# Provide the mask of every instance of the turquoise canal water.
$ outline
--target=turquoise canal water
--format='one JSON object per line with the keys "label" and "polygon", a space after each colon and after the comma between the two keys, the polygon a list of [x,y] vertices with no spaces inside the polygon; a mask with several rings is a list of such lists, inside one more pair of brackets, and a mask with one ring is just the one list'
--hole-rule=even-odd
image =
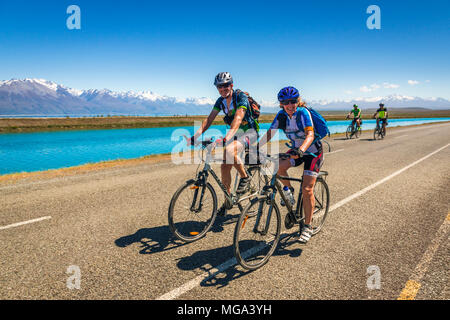
{"label": "turquoise canal water", "polygon": [[[67,131],[7,134],[0,134],[0,174],[37,171],[75,166],[90,163],[119,159],[127,159],[136,158],[148,155],[176,152],[187,150],[183,138],[183,134],[190,136],[194,131],[195,127],[169,127],[165,128],[123,129]],[[389,119],[389,127],[411,125],[436,122],[450,121],[450,118],[418,118],[414,119]],[[345,132],[350,121],[329,121],[328,123],[331,133]],[[204,134],[208,137],[217,138],[226,134],[226,125],[213,126]],[[375,128],[375,120],[364,120],[363,130],[370,130]],[[270,127],[269,122],[261,125],[262,135]],[[273,139],[286,139],[283,133],[279,132]]]}

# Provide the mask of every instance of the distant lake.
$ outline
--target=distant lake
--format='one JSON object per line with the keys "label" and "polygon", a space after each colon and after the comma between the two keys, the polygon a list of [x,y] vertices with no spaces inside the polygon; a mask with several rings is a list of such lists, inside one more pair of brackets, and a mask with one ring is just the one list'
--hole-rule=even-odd
{"label": "distant lake", "polygon": [[[120,129],[96,130],[63,131],[53,132],[17,133],[0,134],[0,174],[37,171],[67,167],[110,160],[136,158],[148,155],[167,153],[174,151],[179,152],[187,149],[181,134],[191,135],[195,132],[193,127],[165,127],[157,128]],[[404,126],[435,122],[450,121],[450,118],[413,118],[411,119],[389,119],[389,127]],[[344,121],[329,121],[328,123],[331,133],[337,133],[344,132],[349,124],[349,119]],[[226,125],[211,126],[204,136],[215,138],[226,135]],[[363,130],[374,130],[376,120],[363,120]],[[270,123],[262,123],[261,127],[262,135],[269,127]],[[280,132],[273,140],[287,138]]]}

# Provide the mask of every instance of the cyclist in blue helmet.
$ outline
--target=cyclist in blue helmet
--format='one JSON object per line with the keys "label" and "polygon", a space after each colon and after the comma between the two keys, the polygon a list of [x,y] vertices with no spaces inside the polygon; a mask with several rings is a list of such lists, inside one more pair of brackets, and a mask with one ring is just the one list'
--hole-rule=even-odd
{"label": "cyclist in blue helmet", "polygon": [[[303,181],[302,185],[303,201],[303,205],[305,212],[305,223],[300,231],[299,241],[306,243],[311,238],[313,230],[311,226],[313,209],[315,205],[314,192],[315,183],[323,163],[323,154],[321,140],[315,141],[314,126],[312,117],[310,111],[306,108],[306,104],[302,101],[299,92],[296,88],[290,86],[281,89],[278,95],[281,111],[277,114],[265,136],[261,139],[260,146],[265,144],[271,139],[278,129],[282,130],[290,141],[294,149],[287,152],[292,154],[291,159],[281,160],[279,164],[278,174],[282,176],[288,176],[287,170],[292,167],[297,167],[304,163]],[[291,192],[295,191],[288,180],[282,180],[283,184],[291,189]],[[314,153],[317,157],[305,153]]]}

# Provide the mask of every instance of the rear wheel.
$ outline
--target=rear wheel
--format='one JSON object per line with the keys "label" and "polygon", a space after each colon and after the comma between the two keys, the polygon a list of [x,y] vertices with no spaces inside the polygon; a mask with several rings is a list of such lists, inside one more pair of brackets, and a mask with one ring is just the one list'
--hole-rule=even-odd
{"label": "rear wheel", "polygon": [[264,265],[269,259],[277,247],[280,238],[281,228],[281,217],[279,209],[276,203],[266,199],[254,199],[249,203],[242,213],[235,227],[234,238],[234,253],[238,263],[244,268],[248,270],[254,270]]}
{"label": "rear wheel", "polygon": [[217,196],[212,186],[208,183],[202,186],[197,186],[196,181],[192,180],[186,183],[176,191],[170,203],[168,215],[169,228],[174,235],[179,239],[185,242],[191,242],[200,239],[209,231],[215,220],[217,213]]}

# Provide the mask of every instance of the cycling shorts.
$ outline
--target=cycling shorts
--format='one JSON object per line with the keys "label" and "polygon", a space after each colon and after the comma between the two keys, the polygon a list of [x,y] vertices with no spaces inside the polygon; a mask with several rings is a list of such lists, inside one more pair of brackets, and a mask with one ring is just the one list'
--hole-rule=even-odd
{"label": "cycling shorts", "polygon": [[304,163],[304,175],[316,177],[318,176],[324,160],[322,148],[320,147],[317,153],[316,152],[317,157],[315,157],[311,155],[305,155],[301,158],[295,159],[290,159],[291,164],[293,167],[297,167]]}

